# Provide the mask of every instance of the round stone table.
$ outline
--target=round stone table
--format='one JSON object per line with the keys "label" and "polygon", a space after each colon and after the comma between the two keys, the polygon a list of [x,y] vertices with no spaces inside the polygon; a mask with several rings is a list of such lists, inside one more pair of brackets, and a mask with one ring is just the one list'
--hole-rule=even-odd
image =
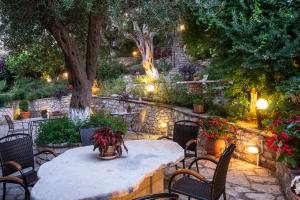
{"label": "round stone table", "polygon": [[133,140],[125,142],[128,149],[128,154],[124,153],[122,157],[114,160],[101,160],[97,157],[98,151],[92,152],[92,146],[81,147],[69,150],[57,157],[41,166],[38,172],[39,180],[31,191],[31,196],[33,200],[82,200],[95,199],[99,200],[106,199],[126,199],[130,200],[136,197],[152,193],[163,192],[163,168],[178,163],[184,156],[184,151],[176,142],[165,140]]}

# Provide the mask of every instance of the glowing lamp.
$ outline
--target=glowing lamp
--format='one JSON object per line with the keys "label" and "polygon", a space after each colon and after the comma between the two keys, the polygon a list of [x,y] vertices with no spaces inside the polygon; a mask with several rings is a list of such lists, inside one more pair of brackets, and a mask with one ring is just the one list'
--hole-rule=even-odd
{"label": "glowing lamp", "polygon": [[66,80],[68,78],[68,74],[69,73],[65,72],[64,71],[63,76]]}
{"label": "glowing lamp", "polygon": [[182,23],[179,27],[180,32],[181,31],[184,31],[185,29],[185,25],[183,24]]}
{"label": "glowing lamp", "polygon": [[166,128],[167,127],[167,123],[165,122],[163,122],[159,125],[161,125],[161,128]]}
{"label": "glowing lamp", "polygon": [[138,56],[138,52],[137,51],[133,51],[132,53],[133,57],[137,57]]}
{"label": "glowing lamp", "polygon": [[147,89],[147,92],[152,93],[154,92],[154,85],[150,84],[152,85],[148,85],[146,89]]}
{"label": "glowing lamp", "polygon": [[258,154],[259,152],[259,151],[258,147],[254,146],[248,146],[247,150],[248,152],[249,153],[254,154]]}
{"label": "glowing lamp", "polygon": [[267,100],[260,98],[262,99],[259,99],[256,103],[257,108],[263,110],[267,108],[268,107],[268,103]]}
{"label": "glowing lamp", "polygon": [[51,84],[52,80],[51,78],[47,78],[46,80],[49,84],[50,82]]}

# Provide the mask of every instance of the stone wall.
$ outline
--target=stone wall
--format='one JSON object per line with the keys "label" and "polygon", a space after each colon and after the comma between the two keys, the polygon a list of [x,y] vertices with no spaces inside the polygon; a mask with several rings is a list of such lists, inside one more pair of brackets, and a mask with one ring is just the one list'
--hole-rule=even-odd
{"label": "stone wall", "polygon": [[[174,122],[181,120],[185,120],[198,121],[203,118],[207,118],[208,116],[204,114],[194,114],[191,109],[158,104],[144,101],[130,100],[127,102],[121,101],[115,98],[105,97],[93,97],[92,108],[95,111],[105,111],[110,113],[115,112],[122,112],[126,111],[129,104],[133,110],[139,113],[136,117],[129,119],[132,126],[128,127],[130,131],[158,136],[165,135],[171,135],[173,131]],[[247,148],[250,146],[257,146],[260,150],[259,159],[260,165],[275,170],[275,165],[276,155],[267,148],[264,142],[268,136],[256,129],[252,129],[239,126],[236,140],[237,148],[235,152],[235,156],[240,159],[248,161],[255,164],[257,160],[257,155],[248,153]],[[70,96],[61,99],[53,98],[40,99],[30,103],[30,110],[34,110],[36,111],[44,109],[48,109],[50,112],[58,110],[67,113],[69,108]],[[205,145],[205,138],[200,135],[201,146]]]}
{"label": "stone wall", "polygon": [[292,169],[288,167],[287,166],[285,163],[276,163],[276,175],[280,182],[283,190],[288,200],[298,200],[299,198],[299,197],[297,198],[295,194],[290,190],[290,184],[294,177],[300,175],[300,169]]}

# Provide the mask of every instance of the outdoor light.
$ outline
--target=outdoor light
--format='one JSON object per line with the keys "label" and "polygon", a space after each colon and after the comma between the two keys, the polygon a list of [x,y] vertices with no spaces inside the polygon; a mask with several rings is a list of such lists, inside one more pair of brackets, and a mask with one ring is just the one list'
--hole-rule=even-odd
{"label": "outdoor light", "polygon": [[167,127],[167,123],[165,122],[163,122],[159,125],[161,125],[161,128],[166,128]]}
{"label": "outdoor light", "polygon": [[165,132],[165,136],[168,136],[168,124],[166,122],[162,122],[161,121],[160,126],[163,132]]}
{"label": "outdoor light", "polygon": [[146,88],[148,93],[153,93],[154,91],[154,86],[155,85],[151,84],[146,87],[148,88]]}
{"label": "outdoor light", "polygon": [[68,74],[69,73],[65,72],[63,74],[64,79],[68,79]]}
{"label": "outdoor light", "polygon": [[137,57],[138,56],[138,52],[137,51],[133,51],[132,53],[133,57]]}
{"label": "outdoor light", "polygon": [[256,161],[258,167],[259,165],[259,155],[260,151],[258,147],[253,145],[251,145],[247,147],[247,152],[251,154],[256,154],[257,156]]}
{"label": "outdoor light", "polygon": [[47,78],[46,80],[49,84],[50,82],[51,84],[52,80],[51,78]]}
{"label": "outdoor light", "polygon": [[257,108],[261,110],[263,110],[267,109],[268,105],[268,104],[267,100],[261,98],[259,99],[258,100],[256,103]]}
{"label": "outdoor light", "polygon": [[182,23],[179,27],[180,32],[181,31],[184,31],[185,29],[185,25],[183,24]]}

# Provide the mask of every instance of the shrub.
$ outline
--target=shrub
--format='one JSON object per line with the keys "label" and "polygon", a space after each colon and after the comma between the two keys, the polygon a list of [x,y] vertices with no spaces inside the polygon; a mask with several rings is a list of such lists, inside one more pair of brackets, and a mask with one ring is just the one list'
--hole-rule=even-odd
{"label": "shrub", "polygon": [[100,96],[108,96],[112,94],[120,94],[124,93],[126,89],[126,85],[123,80],[122,78],[118,78],[116,79],[115,79],[103,81],[100,84]]}
{"label": "shrub", "polygon": [[100,62],[100,67],[97,68],[96,74],[96,78],[99,82],[102,81],[106,80],[115,79],[119,77],[121,75],[129,73],[126,67],[118,62],[111,59],[100,59],[101,63]]}
{"label": "shrub", "polygon": [[90,120],[86,122],[81,125],[82,128],[95,127],[109,127],[114,131],[120,131],[126,134],[127,128],[124,122],[121,117],[119,117],[108,115],[102,112],[100,112],[90,117]]}
{"label": "shrub", "polygon": [[66,144],[64,143],[71,144],[78,143],[80,142],[79,129],[69,118],[65,117],[63,118],[53,119],[41,124],[38,131],[38,136],[36,140],[37,145],[38,144]]}
{"label": "shrub", "polygon": [[22,112],[28,112],[29,110],[29,102],[27,100],[23,100],[19,102],[19,107]]}

